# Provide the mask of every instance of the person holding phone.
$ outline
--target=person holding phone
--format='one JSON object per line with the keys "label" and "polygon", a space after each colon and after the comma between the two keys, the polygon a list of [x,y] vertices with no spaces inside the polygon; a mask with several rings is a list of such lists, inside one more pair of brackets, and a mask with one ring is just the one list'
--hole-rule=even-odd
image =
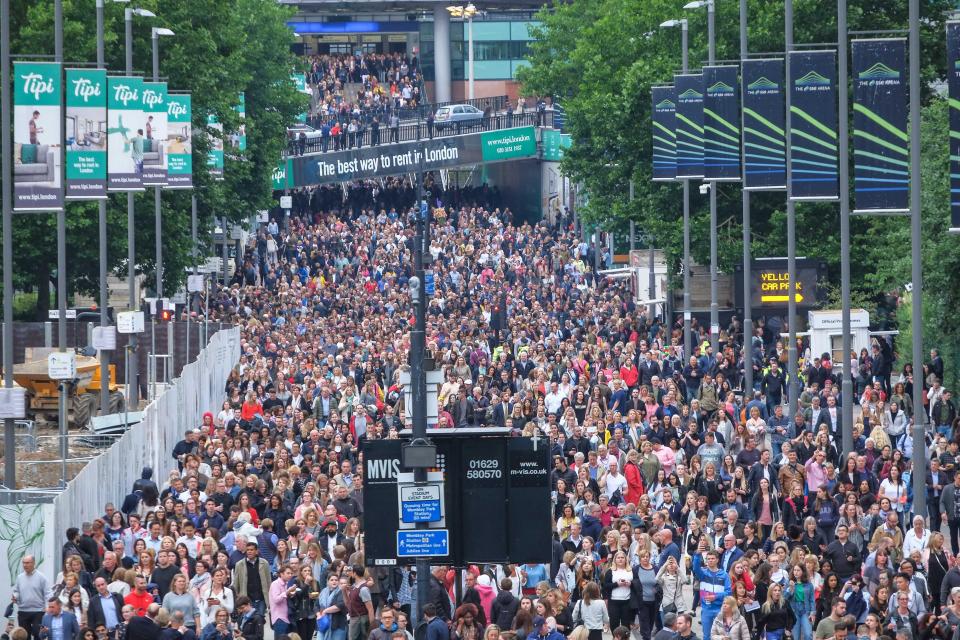
{"label": "person holding phone", "polygon": [[228,617],[234,610],[234,600],[233,591],[225,585],[227,577],[227,570],[221,567],[215,570],[212,578],[207,589],[202,589],[200,607],[201,624],[205,633],[211,622],[215,621],[218,611],[225,610]]}
{"label": "person holding phone", "polygon": [[234,627],[230,620],[230,614],[223,608],[219,608],[214,615],[212,620],[205,626],[200,636],[200,640],[233,640],[234,636]]}

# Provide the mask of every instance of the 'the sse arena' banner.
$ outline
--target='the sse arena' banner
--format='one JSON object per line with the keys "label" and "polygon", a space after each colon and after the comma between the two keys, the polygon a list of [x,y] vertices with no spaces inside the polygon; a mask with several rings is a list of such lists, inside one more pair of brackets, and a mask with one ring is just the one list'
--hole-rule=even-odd
{"label": "'the sse arena' banner", "polygon": [[167,166],[167,189],[188,189],[193,187],[192,172],[192,103],[190,94],[167,93],[167,136],[166,140]]}
{"label": "'the sse arena' banner", "polygon": [[62,67],[60,63],[23,61],[13,64],[13,117],[14,121],[13,210],[26,212],[59,211],[64,208],[64,195],[61,174],[63,158],[61,139],[63,86],[62,81]]}
{"label": "'the sse arena' banner", "polygon": [[908,211],[909,181],[909,139],[907,131],[906,50],[904,39],[875,39],[871,40],[855,40],[851,43],[852,51],[854,94],[854,178],[856,211]]}
{"label": "'the sse arena' banner", "polygon": [[735,181],[741,178],[740,157],[740,120],[738,90],[738,68],[734,66],[716,66],[703,68],[704,99],[704,177],[709,180],[720,180]]}
{"label": "'the sse arena' banner", "polygon": [[949,97],[949,130],[950,183],[951,201],[951,230],[960,230],[960,22],[956,21],[947,22],[948,81]]}
{"label": "'the sse arena' banner", "polygon": [[143,183],[149,186],[167,186],[167,168],[168,162],[167,139],[168,110],[167,103],[167,82],[145,82],[142,97],[144,114],[146,122],[143,154],[144,160]]}
{"label": "'the sse arena' banner", "polygon": [[677,178],[702,178],[704,174],[704,147],[703,74],[684,74],[675,76],[675,85],[677,97],[676,119],[677,163]]}
{"label": "'the sse arena' banner", "polygon": [[677,170],[676,141],[676,109],[675,90],[671,85],[651,88],[652,102],[652,141],[653,171],[652,175],[654,181],[673,181],[676,177]]}
{"label": "'the sse arena' banner", "polygon": [[66,69],[66,196],[67,200],[102,199],[107,197],[107,74],[105,69]]}
{"label": "'the sse arena' banner", "polygon": [[837,114],[837,83],[834,51],[800,51],[790,53],[791,127],[790,136],[792,157],[791,196],[792,200],[835,200],[839,198]]}
{"label": "'the sse arena' banner", "polygon": [[142,78],[129,76],[108,77],[108,127],[107,132],[108,154],[108,192],[143,191],[144,137],[145,119],[142,107],[142,94],[144,82]]}
{"label": "'the sse arena' banner", "polygon": [[786,190],[785,121],[784,59],[752,59],[743,61],[742,68],[744,175],[743,188],[747,190]]}

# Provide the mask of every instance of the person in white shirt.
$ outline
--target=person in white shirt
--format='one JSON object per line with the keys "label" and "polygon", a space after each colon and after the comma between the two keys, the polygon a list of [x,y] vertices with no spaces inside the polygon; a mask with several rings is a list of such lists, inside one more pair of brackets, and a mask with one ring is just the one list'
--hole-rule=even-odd
{"label": "person in white shirt", "polygon": [[904,537],[903,548],[903,558],[909,558],[914,551],[918,551],[923,552],[929,544],[931,533],[925,526],[924,518],[918,515],[913,518],[913,527],[907,531]]}
{"label": "person in white shirt", "polygon": [[611,460],[609,463],[608,471],[599,482],[600,488],[607,497],[612,499],[615,493],[619,490],[622,496],[627,487],[627,481],[624,475],[619,472],[617,460]]}

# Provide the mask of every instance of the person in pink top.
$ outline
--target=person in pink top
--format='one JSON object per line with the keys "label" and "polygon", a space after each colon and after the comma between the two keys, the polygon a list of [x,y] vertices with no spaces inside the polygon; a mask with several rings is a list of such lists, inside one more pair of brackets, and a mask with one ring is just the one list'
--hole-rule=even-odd
{"label": "person in pink top", "polygon": [[809,495],[815,494],[820,487],[825,485],[827,480],[827,474],[824,466],[825,454],[822,450],[816,450],[811,458],[804,464],[805,472],[805,476]]}
{"label": "person in pink top", "polygon": [[288,593],[288,584],[294,573],[289,566],[285,566],[279,571],[278,578],[271,583],[269,591],[269,608],[271,619],[271,625],[275,634],[280,635],[287,633],[292,627],[289,617],[287,597]]}
{"label": "person in pink top", "polygon": [[676,455],[674,451],[662,443],[658,438],[653,439],[653,452],[660,462],[666,476],[668,476],[675,470],[676,462]]}

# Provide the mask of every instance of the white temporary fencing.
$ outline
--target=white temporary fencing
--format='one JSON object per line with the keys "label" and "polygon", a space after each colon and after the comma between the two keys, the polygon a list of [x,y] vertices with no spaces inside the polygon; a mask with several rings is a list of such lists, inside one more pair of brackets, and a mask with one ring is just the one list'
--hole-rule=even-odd
{"label": "white temporary fencing", "polygon": [[[239,328],[234,327],[216,332],[195,361],[185,366],[179,378],[145,408],[142,422],[130,429],[106,451],[88,463],[54,500],[54,521],[45,527],[45,536],[56,536],[55,549],[63,545],[65,529],[102,516],[104,504],[111,502],[119,509],[125,496],[130,493],[143,468],[149,466],[154,470],[153,479],[162,487],[170,470],[177,467],[171,451],[187,429],[199,426],[204,412],[217,413],[223,400],[226,378],[239,360],[240,350]],[[59,571],[60,557],[54,563]]]}

